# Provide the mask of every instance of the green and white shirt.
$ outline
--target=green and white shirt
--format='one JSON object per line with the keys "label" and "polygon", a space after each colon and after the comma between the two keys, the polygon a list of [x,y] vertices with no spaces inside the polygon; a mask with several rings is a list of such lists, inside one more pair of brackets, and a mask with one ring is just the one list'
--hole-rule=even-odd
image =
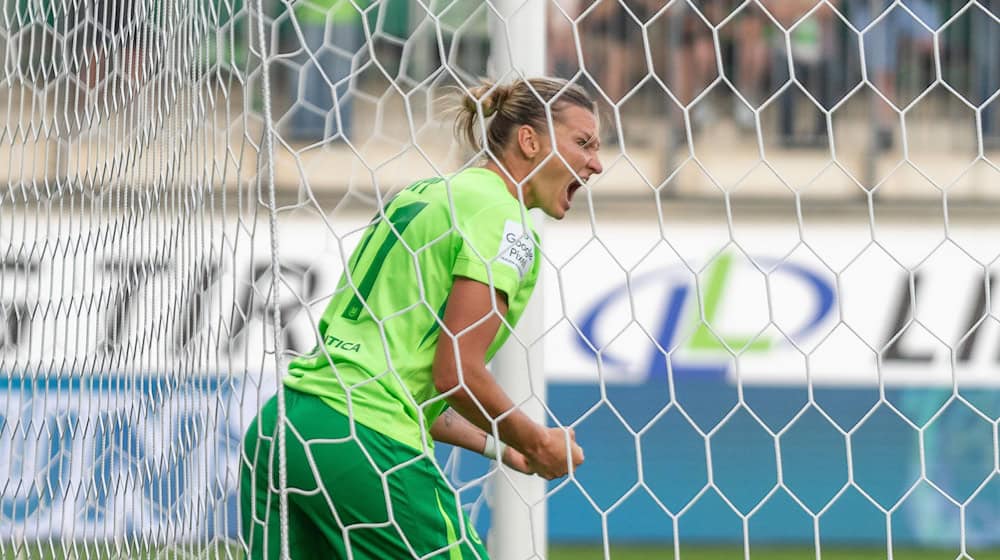
{"label": "green and white shirt", "polygon": [[[422,407],[425,402],[438,395],[432,376],[432,365],[440,331],[440,325],[455,276],[471,278],[505,293],[508,301],[507,323],[515,325],[523,312],[537,280],[540,259],[536,257],[538,236],[524,220],[524,209],[497,174],[485,169],[471,168],[446,179],[435,178],[417,182],[396,195],[369,226],[350,259],[348,268],[317,326],[329,358],[319,349],[290,363],[284,385],[320,397],[331,407],[353,417],[357,421],[418,450],[423,448],[421,435],[448,405],[443,399]],[[487,351],[488,362],[510,334],[503,326]]]}

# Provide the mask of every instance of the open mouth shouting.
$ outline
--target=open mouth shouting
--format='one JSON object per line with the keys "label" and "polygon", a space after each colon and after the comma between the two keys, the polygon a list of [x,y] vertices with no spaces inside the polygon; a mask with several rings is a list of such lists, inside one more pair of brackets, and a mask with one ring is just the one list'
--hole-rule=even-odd
{"label": "open mouth shouting", "polygon": [[583,186],[583,182],[573,179],[568,183],[566,190],[566,206],[568,210],[570,204],[575,193],[578,190]]}

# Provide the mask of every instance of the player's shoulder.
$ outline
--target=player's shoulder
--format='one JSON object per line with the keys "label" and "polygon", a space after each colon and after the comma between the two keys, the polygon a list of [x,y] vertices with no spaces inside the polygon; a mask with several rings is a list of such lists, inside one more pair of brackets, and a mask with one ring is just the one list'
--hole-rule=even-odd
{"label": "player's shoulder", "polygon": [[520,204],[517,199],[510,194],[505,183],[501,177],[494,172],[484,168],[468,168],[448,178],[448,182],[452,196],[452,202],[459,214],[467,218],[473,218],[481,219],[490,216],[496,217],[500,215],[509,216],[516,216],[520,214]]}
{"label": "player's shoulder", "polygon": [[484,218],[488,216],[520,216],[520,205],[517,199],[511,196],[503,180],[495,173],[483,168],[469,168],[451,175],[427,178],[415,182],[400,193],[400,202],[421,200],[427,204],[457,217],[459,221]]}

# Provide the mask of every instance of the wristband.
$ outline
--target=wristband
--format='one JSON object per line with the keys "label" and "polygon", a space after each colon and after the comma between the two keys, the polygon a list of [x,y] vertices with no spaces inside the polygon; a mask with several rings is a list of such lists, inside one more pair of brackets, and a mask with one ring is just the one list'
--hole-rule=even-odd
{"label": "wristband", "polygon": [[486,434],[486,440],[482,455],[490,459],[496,460],[503,455],[504,448],[504,444],[496,439],[490,434]]}

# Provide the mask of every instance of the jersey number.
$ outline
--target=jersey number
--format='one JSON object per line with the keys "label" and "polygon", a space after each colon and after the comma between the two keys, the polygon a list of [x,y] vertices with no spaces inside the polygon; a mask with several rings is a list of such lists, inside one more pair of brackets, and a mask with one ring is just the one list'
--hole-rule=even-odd
{"label": "jersey number", "polygon": [[[407,227],[420,212],[427,206],[427,202],[414,202],[398,208],[389,216],[388,220],[392,227],[378,248],[354,295],[341,316],[351,320],[357,320],[364,308],[363,301],[368,298],[388,253],[399,240]],[[369,243],[378,227],[371,228],[366,236],[357,255],[352,272],[352,278],[357,276],[357,267],[364,259]]]}

